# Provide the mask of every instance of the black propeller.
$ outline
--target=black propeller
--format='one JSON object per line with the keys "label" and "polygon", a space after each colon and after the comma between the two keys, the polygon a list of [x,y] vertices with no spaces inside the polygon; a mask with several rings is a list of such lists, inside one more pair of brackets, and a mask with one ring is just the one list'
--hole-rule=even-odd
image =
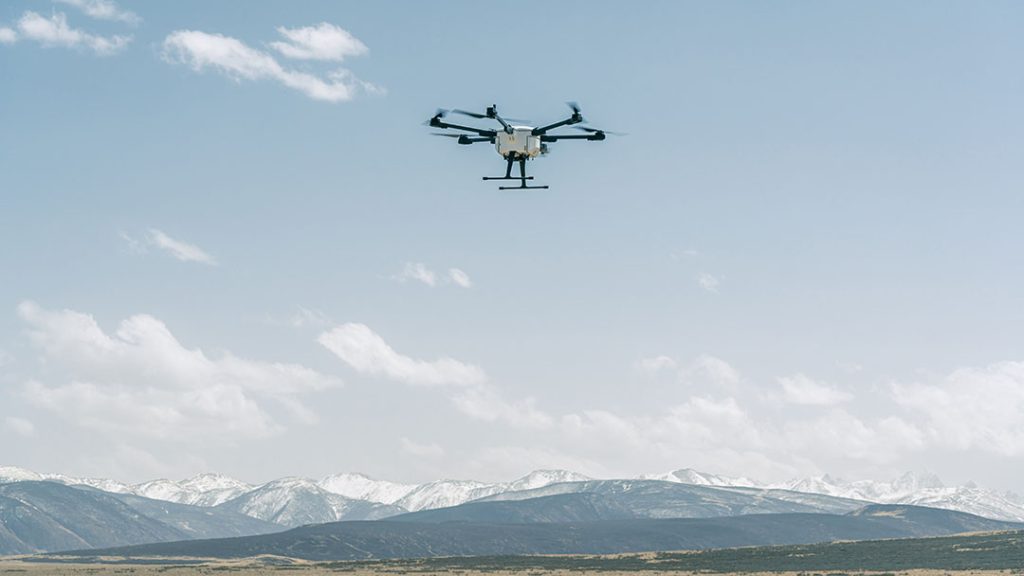
{"label": "black propeller", "polygon": [[590,127],[580,126],[573,126],[572,128],[579,130],[588,132],[593,133],[599,133],[619,136],[623,136],[628,135],[625,133],[617,132],[594,128]]}
{"label": "black propeller", "polygon": [[487,118],[489,117],[485,114],[478,113],[459,109],[453,109],[452,112],[468,116],[475,118]]}
{"label": "black propeller", "polygon": [[437,133],[431,133],[432,135],[453,138],[457,138],[457,144],[468,145],[482,140],[478,139],[474,139],[469,136],[465,134]]}
{"label": "black propeller", "polygon": [[438,108],[435,113],[435,115],[428,120],[423,123],[423,125],[428,126],[436,126],[440,121],[443,118],[448,114],[449,110],[441,108]]}
{"label": "black propeller", "polygon": [[574,101],[570,101],[565,103],[573,112],[572,120],[576,123],[585,121],[581,114],[581,109],[578,103]]}
{"label": "black propeller", "polygon": [[[459,109],[454,109],[452,112],[468,116],[475,118],[491,118],[488,115],[474,112],[467,111]],[[528,124],[530,120],[518,118],[510,118],[502,117],[505,121],[524,124]]]}

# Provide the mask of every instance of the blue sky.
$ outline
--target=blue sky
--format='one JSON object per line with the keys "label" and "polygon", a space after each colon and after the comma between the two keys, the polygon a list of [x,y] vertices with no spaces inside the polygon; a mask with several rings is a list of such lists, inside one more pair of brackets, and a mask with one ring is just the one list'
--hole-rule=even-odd
{"label": "blue sky", "polygon": [[[356,470],[400,481],[448,477],[507,478],[537,467],[570,467],[595,475],[626,475],[684,467],[773,479],[816,473],[885,478],[912,467],[1000,488],[1015,488],[1010,470],[1024,458],[1024,322],[1021,226],[1024,138],[1021,6],[1013,2],[652,2],[640,6],[606,2],[430,3],[253,2],[245,4],[15,1],[0,6],[0,423],[0,461],[37,469],[136,479],[216,470],[251,480]],[[565,116],[565,100],[578,100],[592,125],[629,134],[601,142],[562,142],[528,168],[550,190],[508,194],[478,178],[501,172],[504,162],[488,145],[457,146],[421,125],[437,107],[480,109],[494,102],[508,115],[546,123]],[[292,56],[274,44],[324,24],[320,45],[291,40]],[[295,49],[323,48],[317,58],[295,58]],[[451,281],[450,268],[465,273],[469,287]],[[303,86],[333,86],[328,98]]]}

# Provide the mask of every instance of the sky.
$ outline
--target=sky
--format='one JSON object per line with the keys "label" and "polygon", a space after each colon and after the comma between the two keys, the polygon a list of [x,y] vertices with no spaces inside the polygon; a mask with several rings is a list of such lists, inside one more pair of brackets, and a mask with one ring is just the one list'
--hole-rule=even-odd
{"label": "sky", "polygon": [[[948,482],[1024,491],[1017,472],[1024,463],[1024,211],[1023,5],[1018,2],[520,2],[333,2],[161,3],[102,0],[10,0],[0,5],[0,464],[133,481],[217,471],[251,482],[352,471],[409,483],[443,478],[510,479],[537,468],[568,468],[597,477],[624,477],[684,468],[771,481],[827,473],[850,479],[890,479],[909,469],[932,471]],[[590,126],[626,133],[600,142],[559,142],[527,168],[548,190],[504,192],[479,177],[500,174],[505,164],[490,145],[459,146],[422,125],[438,107],[477,110],[496,103],[502,113],[541,124],[567,117],[566,101],[579,101]]]}

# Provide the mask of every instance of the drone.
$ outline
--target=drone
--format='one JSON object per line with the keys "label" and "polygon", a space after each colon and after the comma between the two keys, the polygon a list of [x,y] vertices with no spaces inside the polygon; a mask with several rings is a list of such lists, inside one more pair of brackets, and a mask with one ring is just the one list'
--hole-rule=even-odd
{"label": "drone", "polygon": [[[438,136],[456,138],[459,145],[468,145],[480,142],[488,142],[495,145],[496,150],[507,162],[505,176],[492,177],[484,176],[482,180],[520,180],[520,186],[500,186],[499,190],[520,189],[548,189],[547,185],[532,186],[527,184],[527,180],[533,180],[533,176],[526,176],[526,161],[548,153],[548,143],[564,140],[581,140],[600,141],[606,139],[606,135],[616,133],[585,126],[574,126],[585,121],[576,102],[567,102],[572,112],[569,118],[541,127],[521,125],[519,120],[502,118],[498,113],[496,105],[488,106],[483,114],[479,113],[456,109],[451,112],[479,119],[494,119],[500,124],[500,129],[486,129],[450,123],[443,120],[450,110],[438,109],[433,117],[425,124],[435,128],[460,130],[468,133],[432,133]],[[549,134],[549,130],[570,126],[587,134]],[[517,161],[519,165],[519,177],[511,176],[513,166]]]}

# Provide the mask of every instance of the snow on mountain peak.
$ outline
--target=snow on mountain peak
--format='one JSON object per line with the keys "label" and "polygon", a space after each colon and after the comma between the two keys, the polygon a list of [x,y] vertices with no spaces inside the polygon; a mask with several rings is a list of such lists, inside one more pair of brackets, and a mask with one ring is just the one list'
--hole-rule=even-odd
{"label": "snow on mountain peak", "polygon": [[503,491],[512,491],[527,490],[546,486],[552,484],[567,482],[576,482],[593,480],[589,477],[572,471],[555,469],[543,469],[541,470],[535,470],[524,476],[506,484]]}
{"label": "snow on mountain peak", "polygon": [[32,471],[18,467],[12,466],[0,466],[0,483],[9,483],[21,481],[37,481],[45,479],[42,475]]}
{"label": "snow on mountain peak", "polygon": [[656,474],[646,474],[641,476],[640,479],[651,480],[657,480],[688,484],[710,486],[751,487],[756,487],[760,485],[757,482],[743,477],[736,478],[706,473],[687,468],[683,468],[671,472]]}
{"label": "snow on mountain peak", "polygon": [[388,481],[374,479],[360,473],[341,473],[325,477],[318,483],[320,487],[329,492],[350,498],[382,503],[387,504],[393,504],[415,489],[417,485],[404,484]]}
{"label": "snow on mountain peak", "polygon": [[[132,485],[101,478],[81,478],[56,474],[43,474],[13,466],[0,466],[0,483],[47,480],[72,485],[85,485],[109,492],[128,493],[161,500],[207,507],[222,505],[233,506],[240,512],[289,525],[300,522],[381,517],[397,513],[452,506],[497,494],[534,490],[551,485],[592,480],[586,476],[567,470],[535,470],[511,482],[489,483],[467,480],[440,480],[417,485],[378,480],[360,473],[344,473],[328,476],[318,481],[288,476],[257,487],[220,474],[203,473],[181,481],[159,479]],[[1010,492],[1000,493],[980,488],[973,483],[948,488],[931,472],[909,472],[889,482],[867,480],[847,481],[827,474],[775,484],[763,484],[749,479],[724,476],[684,468],[665,473],[642,475],[641,479],[710,486],[777,489],[888,504],[907,504],[957,510],[995,519],[1024,521],[1024,498]]]}

